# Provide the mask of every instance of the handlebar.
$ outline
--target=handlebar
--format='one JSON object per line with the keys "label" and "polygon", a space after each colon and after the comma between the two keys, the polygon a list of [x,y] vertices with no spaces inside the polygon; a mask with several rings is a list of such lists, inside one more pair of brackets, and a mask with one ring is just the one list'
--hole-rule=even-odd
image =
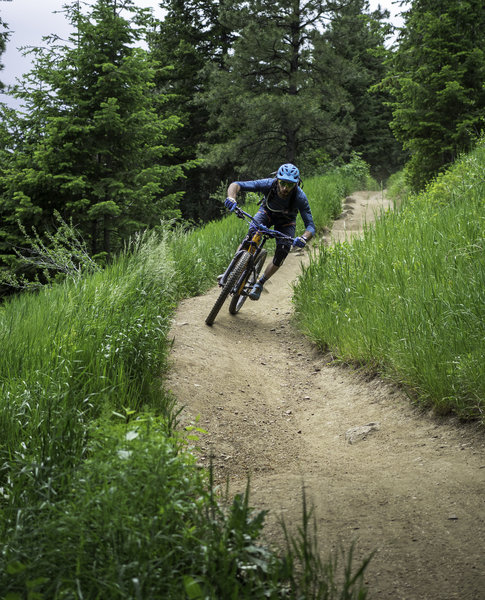
{"label": "handlebar", "polygon": [[236,216],[247,221],[253,224],[258,230],[262,232],[266,235],[271,238],[277,238],[277,237],[293,241],[293,237],[287,235],[282,233],[277,230],[270,229],[264,225],[257,222],[253,217],[253,216],[246,212],[237,205],[234,210]]}

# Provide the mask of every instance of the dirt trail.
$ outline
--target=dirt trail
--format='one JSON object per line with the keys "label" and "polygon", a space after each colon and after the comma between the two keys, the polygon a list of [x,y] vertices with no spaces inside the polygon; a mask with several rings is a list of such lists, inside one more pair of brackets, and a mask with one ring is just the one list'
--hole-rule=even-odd
{"label": "dirt trail", "polygon": [[[485,600],[485,435],[478,428],[448,419],[438,419],[415,409],[401,390],[377,378],[370,378],[344,367],[333,365],[291,325],[291,286],[307,256],[307,251],[289,255],[286,264],[267,285],[259,303],[247,301],[239,315],[231,316],[225,305],[211,328],[203,323],[218,293],[217,287],[206,295],[181,302],[172,329],[174,340],[169,386],[183,408],[182,425],[197,424],[209,432],[201,438],[200,462],[208,465],[212,454],[217,479],[230,481],[230,492],[243,491],[251,473],[251,505],[269,511],[266,535],[272,543],[282,540],[278,517],[295,526],[301,522],[302,487],[315,509],[320,545],[325,554],[341,545],[346,549],[355,539],[357,560],[376,550],[366,575],[370,598],[418,600]],[[335,222],[330,237],[337,239],[359,233],[387,203],[382,193],[358,192],[347,203],[342,218]]]}

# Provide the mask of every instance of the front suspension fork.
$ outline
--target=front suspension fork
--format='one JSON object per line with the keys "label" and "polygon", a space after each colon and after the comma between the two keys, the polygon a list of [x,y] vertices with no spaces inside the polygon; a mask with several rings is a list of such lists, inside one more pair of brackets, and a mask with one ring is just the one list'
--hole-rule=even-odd
{"label": "front suspension fork", "polygon": [[231,271],[238,260],[239,258],[245,250],[241,248],[241,249],[237,251],[226,270],[222,276],[219,280],[219,286],[222,287],[225,285],[227,276]]}
{"label": "front suspension fork", "polygon": [[[251,240],[247,240],[243,241],[243,242],[231,261],[231,262],[222,276],[219,280],[219,286],[222,287],[225,285],[226,279],[228,275],[243,252],[247,251],[251,254],[256,254],[259,244],[260,244],[262,235],[259,231],[256,231],[253,236]],[[262,245],[261,243],[261,249],[264,244],[264,240]]]}

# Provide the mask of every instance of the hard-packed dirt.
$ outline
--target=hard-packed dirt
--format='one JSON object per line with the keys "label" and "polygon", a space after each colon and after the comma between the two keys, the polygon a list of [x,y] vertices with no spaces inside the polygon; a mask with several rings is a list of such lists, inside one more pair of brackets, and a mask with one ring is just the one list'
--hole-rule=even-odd
{"label": "hard-packed dirt", "polygon": [[[291,284],[308,258],[308,250],[291,253],[282,269],[269,281],[259,302],[247,301],[238,315],[230,316],[226,302],[211,328],[204,321],[220,291],[216,286],[206,295],[182,301],[173,323],[172,367],[168,385],[182,408],[181,426],[194,425],[207,431],[199,441],[198,461],[208,466],[212,458],[217,482],[228,482],[231,494],[244,491],[250,475],[250,504],[256,508],[269,510],[265,532],[269,544],[282,542],[281,517],[293,531],[301,522],[303,488],[309,504],[314,508],[320,550],[324,556],[355,543],[354,564],[373,553],[365,578],[370,598],[414,600],[485,600],[485,433],[475,424],[463,424],[452,418],[439,418],[414,406],[404,391],[374,375],[332,362],[297,330],[292,322]],[[347,199],[343,213],[327,236],[329,244],[358,233],[389,205],[383,192],[360,192]]]}

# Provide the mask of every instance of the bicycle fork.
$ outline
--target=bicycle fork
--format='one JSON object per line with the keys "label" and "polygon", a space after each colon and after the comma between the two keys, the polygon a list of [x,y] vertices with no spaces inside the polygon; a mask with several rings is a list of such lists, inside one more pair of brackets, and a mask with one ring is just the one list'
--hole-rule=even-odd
{"label": "bicycle fork", "polygon": [[222,287],[225,285],[227,276],[232,270],[237,261],[244,251],[245,250],[241,249],[236,252],[236,253],[222,276],[219,280],[219,286]]}
{"label": "bicycle fork", "polygon": [[223,287],[225,284],[227,276],[232,270],[242,253],[246,251],[254,256],[259,248],[262,236],[261,232],[256,231],[250,241],[243,242],[231,261],[225,272],[219,280],[219,286]]}

